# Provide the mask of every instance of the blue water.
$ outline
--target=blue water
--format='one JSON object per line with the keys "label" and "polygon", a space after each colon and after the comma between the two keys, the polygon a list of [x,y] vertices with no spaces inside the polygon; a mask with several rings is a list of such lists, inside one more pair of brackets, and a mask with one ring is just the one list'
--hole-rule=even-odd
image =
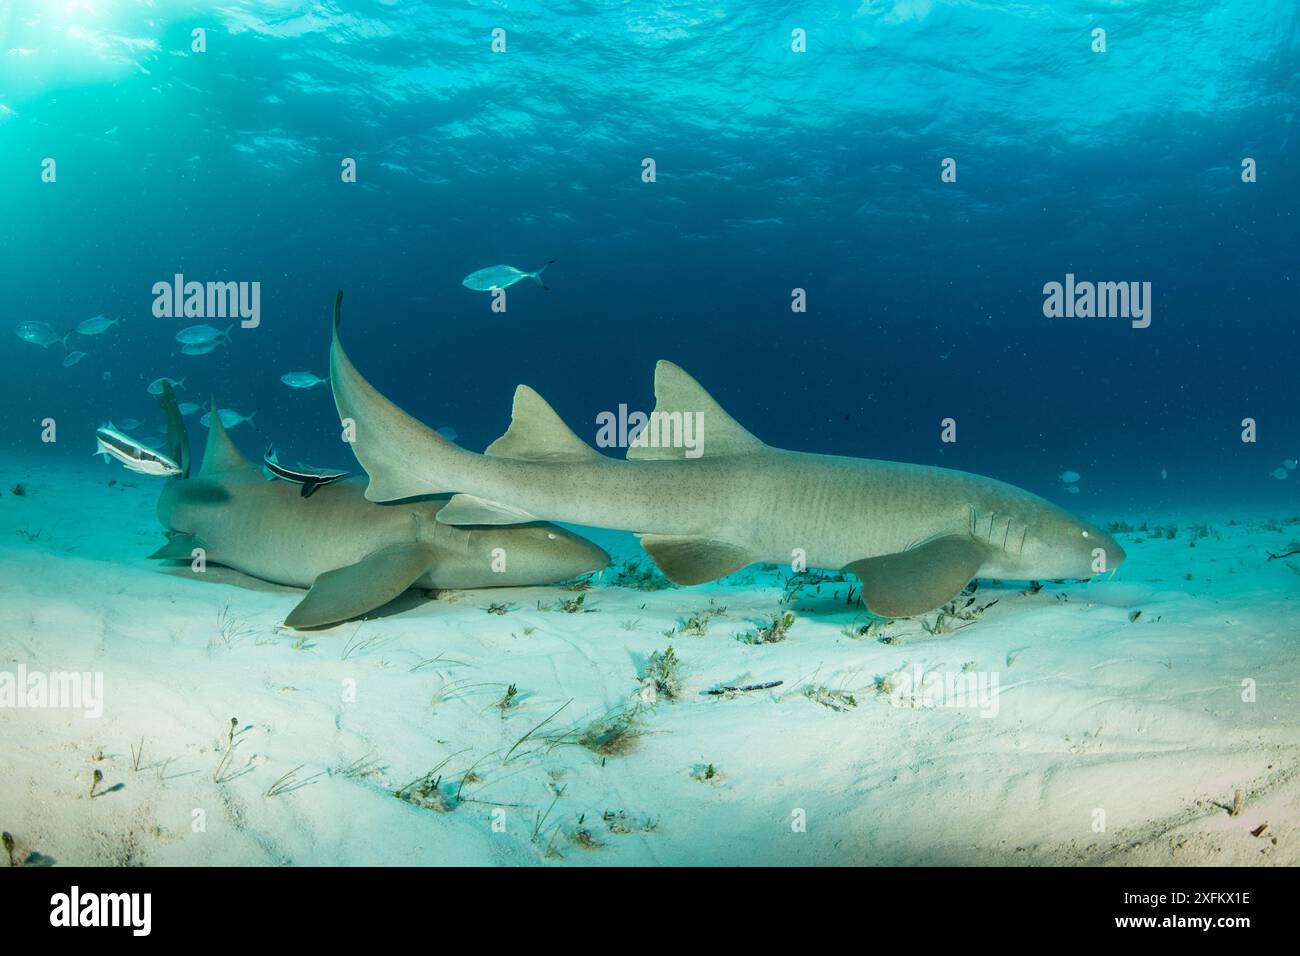
{"label": "blue water", "polygon": [[[162,374],[188,380],[180,397],[258,414],[233,434],[252,456],[273,440],[285,459],[351,466],[327,387],[295,392],[278,381],[285,371],[327,372],[328,320],[335,289],[346,289],[345,337],[355,363],[381,391],[432,426],[454,426],[466,446],[482,448],[506,428],[514,385],[530,383],[589,441],[600,411],[651,407],[654,360],[669,357],[695,375],[735,417],[768,443],[796,449],[941,464],[1004,478],[1102,519],[1148,507],[1300,508],[1299,475],[1269,477],[1284,459],[1300,457],[1296,367],[1300,170],[1296,154],[1300,12],[1290,3],[813,3],[233,4],[19,3],[0,7],[0,307],[6,327],[34,318],[62,331],[99,312],[124,321],[102,337],[69,339],[87,358],[64,369],[60,345],[43,350],[4,331],[0,370],[5,409],[0,446],[23,454],[86,455],[103,419],[162,419],[144,385]],[[179,272],[191,280],[261,282],[261,323],[205,357],[181,356],[173,333],[192,321],[154,318],[152,285]],[[1152,283],[1151,327],[1119,319],[1045,318],[1042,288],[1072,272],[1082,280]],[[501,262],[531,270],[552,258],[547,292],[528,282],[510,289],[504,316],[459,283],[470,271]],[[58,421],[58,444],[40,444],[40,420]],[[1080,471],[1079,494],[1066,494],[1057,473]],[[939,442],[943,418],[957,419],[957,443]],[[207,28],[207,52],[190,52],[192,28]],[[1240,441],[1245,417],[1258,420],[1258,442]],[[790,311],[793,288],[807,290],[807,313]],[[357,160],[357,183],[340,181],[344,157]],[[1107,30],[1107,52],[1091,52],[1093,27]],[[945,157],[957,160],[957,182],[940,182]],[[793,29],[807,30],[807,53],[791,51]],[[1257,161],[1258,182],[1241,182],[1245,157]],[[56,159],[57,182],[41,182],[44,158]],[[506,53],[490,50],[495,27],[506,30]],[[657,181],[642,182],[644,158],[655,159]]]}

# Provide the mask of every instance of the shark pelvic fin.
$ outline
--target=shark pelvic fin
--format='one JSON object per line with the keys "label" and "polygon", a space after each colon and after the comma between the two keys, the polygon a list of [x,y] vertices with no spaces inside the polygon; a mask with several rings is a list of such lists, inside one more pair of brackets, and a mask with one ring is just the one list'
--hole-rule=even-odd
{"label": "shark pelvic fin", "polygon": [[290,613],[284,622],[286,626],[299,629],[320,627],[351,619],[382,606],[400,595],[419,579],[434,564],[434,551],[428,545],[416,542],[408,542],[379,549],[355,564],[323,573],[315,579],[307,595]]}
{"label": "shark pelvic fin", "polygon": [[671,582],[681,585],[692,585],[706,583],[726,576],[752,563],[756,559],[742,548],[725,542],[689,536],[647,534],[640,536],[641,545],[657,566]]}
{"label": "shark pelvic fin", "polygon": [[845,567],[860,579],[862,599],[872,613],[882,617],[895,618],[912,617],[938,608],[955,598],[977,574],[986,554],[985,546],[970,536],[949,534],[905,551],[852,562]]}
{"label": "shark pelvic fin", "polygon": [[221,420],[215,399],[212,399],[209,417],[209,431],[205,448],[203,461],[199,473],[199,477],[207,477],[219,472],[228,472],[252,467],[230,438]]}
{"label": "shark pelvic fin", "polygon": [[702,453],[711,456],[746,454],[763,450],[767,446],[736,422],[688,373],[669,361],[661,360],[656,364],[655,379],[656,404],[652,418],[628,449],[627,460],[685,459],[689,450],[682,434],[684,429],[689,429]]}
{"label": "shark pelvic fin", "polygon": [[461,493],[453,496],[443,508],[438,511],[436,519],[440,524],[457,525],[509,525],[533,522],[539,520],[535,515],[511,505],[480,498],[472,495]]}
{"label": "shark pelvic fin", "polygon": [[194,557],[192,553],[195,548],[201,548],[205,547],[202,541],[192,534],[181,532],[170,532],[166,543],[153,553],[148,555],[148,559],[190,560]]}
{"label": "shark pelvic fin", "polygon": [[547,402],[532,388],[522,384],[517,387],[513,400],[512,420],[508,430],[485,450],[484,454],[489,456],[537,461],[581,461],[601,458],[600,454],[582,441],[563,421]]}

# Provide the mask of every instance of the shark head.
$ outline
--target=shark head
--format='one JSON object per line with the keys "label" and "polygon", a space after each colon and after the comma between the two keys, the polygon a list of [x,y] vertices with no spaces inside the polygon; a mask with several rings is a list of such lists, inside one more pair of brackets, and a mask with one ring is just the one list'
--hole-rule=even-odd
{"label": "shark head", "polygon": [[1019,555],[1020,573],[1016,577],[1038,579],[1086,579],[1109,573],[1119,567],[1126,558],[1126,552],[1108,533],[1062,509],[1052,507],[1038,510],[1026,524],[1023,545]]}
{"label": "shark head", "polygon": [[[609,556],[604,550],[590,541],[559,526],[547,523],[534,523],[525,525],[478,527],[468,531],[467,548],[471,566],[478,563],[495,571],[492,585],[510,587],[560,582],[602,570],[609,565]],[[439,532],[448,532],[447,526],[439,525]]]}

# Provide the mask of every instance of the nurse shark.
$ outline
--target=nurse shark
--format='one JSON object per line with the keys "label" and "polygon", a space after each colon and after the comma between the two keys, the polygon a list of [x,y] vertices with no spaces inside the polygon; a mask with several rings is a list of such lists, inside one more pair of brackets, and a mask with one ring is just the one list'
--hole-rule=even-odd
{"label": "nurse shark", "polygon": [[523,384],[515,390],[510,428],[480,455],[456,446],[388,401],[361,376],[346,355],[339,337],[341,293],[338,294],[331,354],[331,382],[339,415],[355,427],[354,453],[370,477],[366,498],[383,502],[434,493],[457,492],[436,516],[441,524],[483,525],[544,519],[637,532],[642,546],[669,580],[685,586],[713,581],[758,561],[849,571],[861,580],[861,598],[870,612],[888,618],[915,616],[939,608],[959,595],[972,579],[1086,579],[1119,567],[1126,553],[1108,534],[1034,494],[992,478],[931,466],[788,451],[766,445],[730,417],[692,377],[671,362],[659,361],[655,376],[656,408],[650,419],[660,436],[685,422],[701,423],[691,458],[684,442],[632,443],[625,461],[603,456],[577,437],[537,393]]}
{"label": "nurse shark", "polygon": [[182,474],[167,480],[157,504],[158,517],[169,531],[168,542],[150,558],[190,560],[195,548],[203,548],[206,559],[267,581],[310,590],[284,620],[290,628],[314,628],[353,618],[386,604],[409,588],[466,589],[550,584],[605,568],[609,555],[589,541],[554,525],[535,523],[517,527],[468,528],[436,521],[447,500],[421,500],[389,506],[366,501],[360,481],[339,481],[318,487],[311,497],[303,497],[299,484],[266,478],[234,446],[218,416],[213,415],[201,469],[190,478],[188,442],[171,388],[165,384],[162,404],[168,416],[168,441]]}

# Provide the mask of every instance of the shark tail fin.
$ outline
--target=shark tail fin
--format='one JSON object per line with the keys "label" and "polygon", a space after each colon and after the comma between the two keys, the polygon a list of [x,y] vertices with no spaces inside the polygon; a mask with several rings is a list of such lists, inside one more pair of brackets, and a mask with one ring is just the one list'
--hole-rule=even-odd
{"label": "shark tail fin", "polygon": [[167,430],[167,449],[169,457],[180,467],[181,471],[177,477],[183,480],[190,476],[190,448],[188,434],[173,391],[169,383],[163,382],[160,404],[166,416]]}
{"label": "shark tail fin", "polygon": [[448,476],[454,471],[459,471],[463,461],[473,456],[409,415],[378,392],[354,367],[343,348],[338,332],[341,321],[342,291],[335,296],[334,329],[330,357],[330,378],[334,399],[344,431],[355,456],[370,477],[365,496],[370,501],[386,501],[456,491],[456,481]]}

